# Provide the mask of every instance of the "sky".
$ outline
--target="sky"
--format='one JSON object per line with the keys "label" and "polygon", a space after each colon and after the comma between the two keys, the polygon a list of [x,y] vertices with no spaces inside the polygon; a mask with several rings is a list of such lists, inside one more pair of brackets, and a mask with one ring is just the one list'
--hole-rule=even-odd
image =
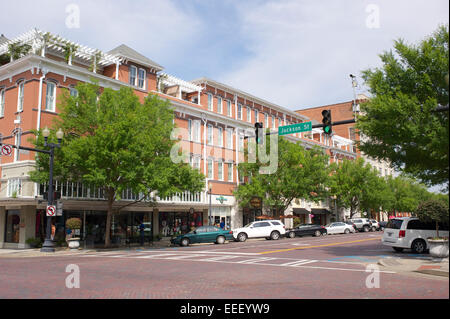
{"label": "sky", "polygon": [[158,0],[86,1],[82,0],[56,1],[45,0],[35,1],[22,0],[18,1],[2,1],[0,16],[0,33],[11,39],[35,27],[94,48],[108,51],[122,44],[126,44],[164,67],[165,72],[188,81],[203,77],[208,77],[289,109],[294,110],[347,101],[354,97],[349,74],[356,74],[358,85],[356,93],[368,93],[360,76],[362,70],[380,66],[379,54],[393,47],[394,40],[401,38],[410,43],[416,43],[433,32],[439,25],[449,21],[449,4],[447,0],[398,0],[394,1],[378,0],[323,0],[319,1],[291,0],[264,1],[260,0]]}

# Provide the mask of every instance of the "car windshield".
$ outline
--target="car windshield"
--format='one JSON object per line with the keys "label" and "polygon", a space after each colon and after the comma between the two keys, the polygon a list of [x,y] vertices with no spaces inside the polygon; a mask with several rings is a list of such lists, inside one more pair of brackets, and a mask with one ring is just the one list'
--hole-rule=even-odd
{"label": "car windshield", "polygon": [[402,225],[403,221],[404,220],[398,219],[390,219],[385,228],[398,229],[400,229]]}
{"label": "car windshield", "polygon": [[326,227],[330,227],[331,224],[327,224],[327,225],[324,226]]}
{"label": "car windshield", "polygon": [[245,224],[244,228],[249,227],[251,227],[249,226],[253,224],[251,223],[250,223],[246,225]]}

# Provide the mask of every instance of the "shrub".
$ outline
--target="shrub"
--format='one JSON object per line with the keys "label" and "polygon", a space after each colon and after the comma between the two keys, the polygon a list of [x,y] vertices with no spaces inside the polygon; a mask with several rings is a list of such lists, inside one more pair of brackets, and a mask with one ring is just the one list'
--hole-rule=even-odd
{"label": "shrub", "polygon": [[72,229],[72,230],[76,229],[80,229],[81,227],[82,222],[80,218],[68,218],[66,222],[66,227]]}

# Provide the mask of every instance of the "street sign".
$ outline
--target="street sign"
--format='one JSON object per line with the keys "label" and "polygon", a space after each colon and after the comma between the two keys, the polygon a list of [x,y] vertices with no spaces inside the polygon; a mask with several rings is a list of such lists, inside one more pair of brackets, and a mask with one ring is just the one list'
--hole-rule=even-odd
{"label": "street sign", "polygon": [[312,130],[312,122],[310,121],[311,122],[306,122],[295,124],[284,126],[280,126],[278,129],[278,134],[281,135],[293,134],[296,133],[310,131]]}
{"label": "street sign", "polygon": [[6,156],[11,156],[12,152],[12,146],[8,145],[3,145],[1,148],[1,152],[0,154]]}
{"label": "street sign", "polygon": [[62,201],[57,201],[56,208],[56,216],[62,216],[63,214],[63,205]]}
{"label": "street sign", "polygon": [[47,217],[51,217],[56,215],[56,206],[54,205],[48,205],[46,211],[46,215]]}

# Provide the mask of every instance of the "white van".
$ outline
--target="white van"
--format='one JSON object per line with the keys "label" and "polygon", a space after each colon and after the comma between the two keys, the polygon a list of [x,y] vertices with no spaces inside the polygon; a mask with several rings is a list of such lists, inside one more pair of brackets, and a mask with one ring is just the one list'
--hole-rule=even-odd
{"label": "white van", "polygon": [[[417,217],[401,217],[397,218],[394,218],[389,221],[385,227],[382,239],[382,243],[385,245],[390,246],[397,252],[401,252],[405,249],[411,249],[416,253],[423,253],[430,248],[429,247],[427,239],[431,237],[436,237],[436,225],[434,222],[430,223],[421,222]],[[439,223],[439,237],[449,237],[449,228],[448,224]]]}

